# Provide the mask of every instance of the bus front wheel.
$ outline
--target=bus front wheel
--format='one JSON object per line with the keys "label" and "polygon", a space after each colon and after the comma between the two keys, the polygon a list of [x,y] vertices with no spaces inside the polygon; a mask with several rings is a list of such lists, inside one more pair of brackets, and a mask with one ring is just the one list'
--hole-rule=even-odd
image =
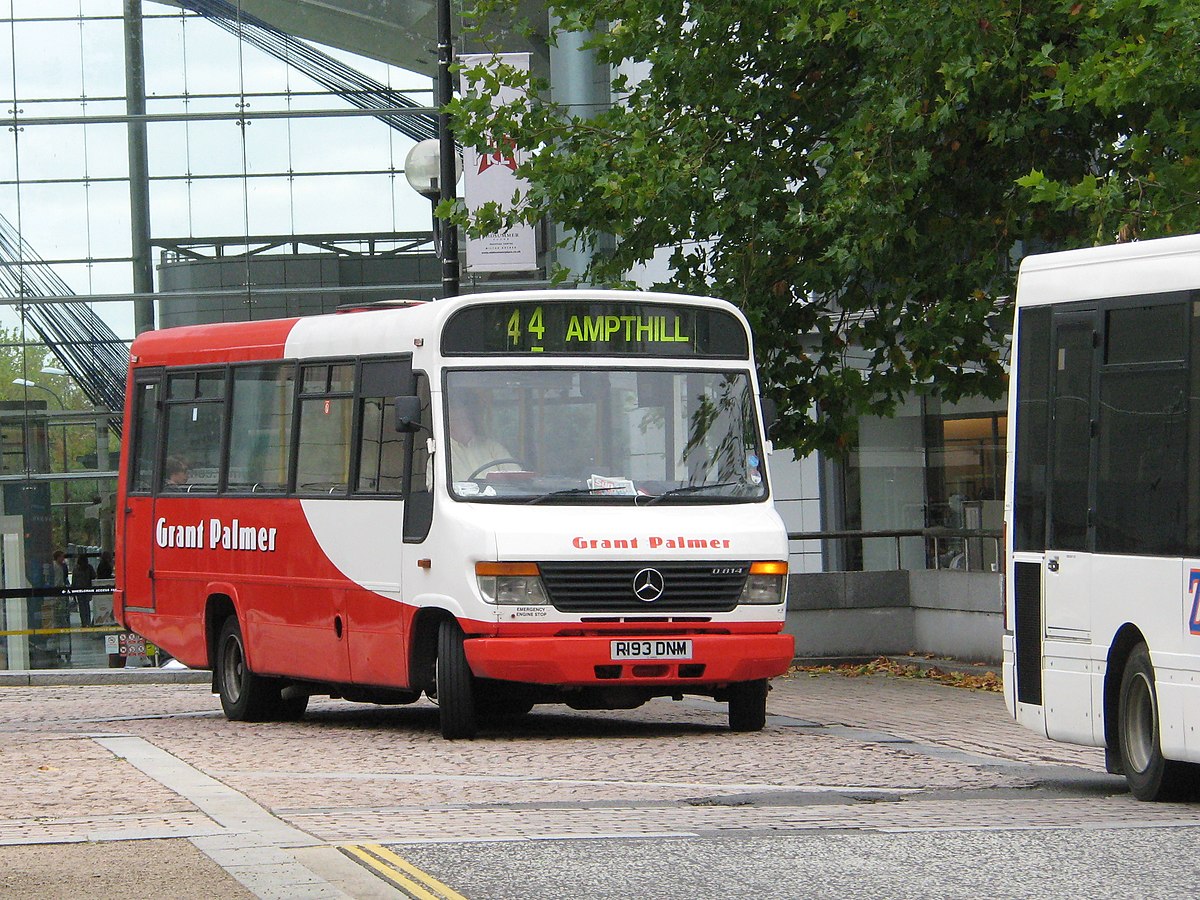
{"label": "bus front wheel", "polygon": [[243,637],[236,616],[231,615],[223,623],[217,645],[217,684],[223,710],[228,720],[254,722],[265,721],[271,718],[280,699],[279,686],[272,680],[254,674],[248,666]]}
{"label": "bus front wheel", "polygon": [[763,730],[766,720],[766,699],[769,688],[766,678],[752,681],[731,684],[728,689],[728,718],[730,730],[737,732],[755,732]]}
{"label": "bus front wheel", "polygon": [[457,623],[451,620],[444,620],[439,625],[436,665],[436,690],[442,736],[449,740],[474,738],[477,728],[476,695],[475,679],[468,665],[463,645],[464,636]]}
{"label": "bus front wheel", "polygon": [[1139,644],[1133,649],[1123,672],[1119,695],[1118,718],[1118,736],[1122,763],[1131,792],[1138,800],[1173,800],[1185,790],[1190,772],[1186,764],[1165,759],[1161,753],[1159,720],[1154,671],[1146,644]]}

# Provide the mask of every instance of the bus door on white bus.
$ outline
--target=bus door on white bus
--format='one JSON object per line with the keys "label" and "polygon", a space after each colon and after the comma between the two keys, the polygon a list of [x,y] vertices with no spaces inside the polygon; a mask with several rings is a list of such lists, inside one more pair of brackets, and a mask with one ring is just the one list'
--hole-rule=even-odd
{"label": "bus door on white bus", "polygon": [[1095,443],[1092,403],[1096,324],[1095,310],[1056,316],[1054,330],[1051,460],[1048,533],[1045,590],[1045,631],[1046,637],[1087,640],[1090,634],[1088,599],[1090,584],[1090,532],[1093,527],[1090,488]]}
{"label": "bus door on white bus", "polygon": [[[1064,740],[1092,740],[1090,657],[1092,574],[1093,558],[1089,551],[1094,525],[1094,499],[1091,495],[1092,473],[1095,464],[1096,430],[1093,422],[1097,323],[1095,308],[1058,313],[1054,318],[1051,365],[1050,468],[1048,483],[1048,525],[1043,587],[1044,676],[1050,696],[1072,695],[1074,702],[1049,706],[1045,711],[1047,736]],[[1076,711],[1065,715],[1055,709]],[[1079,716],[1080,709],[1089,711],[1087,716]]]}

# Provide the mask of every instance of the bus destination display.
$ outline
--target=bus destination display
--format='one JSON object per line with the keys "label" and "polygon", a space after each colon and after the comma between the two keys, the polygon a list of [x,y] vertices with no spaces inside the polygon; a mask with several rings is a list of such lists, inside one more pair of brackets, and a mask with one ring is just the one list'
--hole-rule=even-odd
{"label": "bus destination display", "polygon": [[711,308],[624,303],[571,302],[507,303],[472,306],[458,312],[445,326],[442,351],[446,355],[473,355],[547,353],[561,355],[624,354],[663,357],[744,358],[748,353],[746,334],[740,320],[725,311]]}

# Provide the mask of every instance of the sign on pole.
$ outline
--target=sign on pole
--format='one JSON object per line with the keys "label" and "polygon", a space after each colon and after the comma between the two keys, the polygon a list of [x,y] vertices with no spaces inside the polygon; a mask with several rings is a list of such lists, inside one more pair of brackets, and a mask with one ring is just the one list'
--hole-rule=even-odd
{"label": "sign on pole", "polygon": [[[516,175],[516,168],[523,159],[523,151],[510,142],[483,155],[471,147],[463,147],[464,188],[463,195],[465,206],[472,214],[485,203],[494,202],[506,210],[513,208],[513,195],[524,195],[529,183]],[[536,236],[532,225],[520,224],[499,233],[466,239],[466,269],[474,273],[531,271],[537,269]],[[527,53],[469,54],[458,57],[464,70],[482,64],[499,63],[528,72],[531,56]],[[523,91],[504,86],[492,100],[495,105],[507,103],[523,95]],[[462,89],[464,93],[471,89],[472,84],[464,73]]]}

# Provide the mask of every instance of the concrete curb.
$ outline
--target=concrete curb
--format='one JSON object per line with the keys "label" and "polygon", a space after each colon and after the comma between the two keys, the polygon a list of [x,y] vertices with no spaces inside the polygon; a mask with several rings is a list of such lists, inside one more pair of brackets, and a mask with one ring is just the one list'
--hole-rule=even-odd
{"label": "concrete curb", "polygon": [[207,670],[171,669],[148,667],[138,668],[0,671],[0,687],[139,684],[177,684],[182,683],[211,684],[212,674]]}

